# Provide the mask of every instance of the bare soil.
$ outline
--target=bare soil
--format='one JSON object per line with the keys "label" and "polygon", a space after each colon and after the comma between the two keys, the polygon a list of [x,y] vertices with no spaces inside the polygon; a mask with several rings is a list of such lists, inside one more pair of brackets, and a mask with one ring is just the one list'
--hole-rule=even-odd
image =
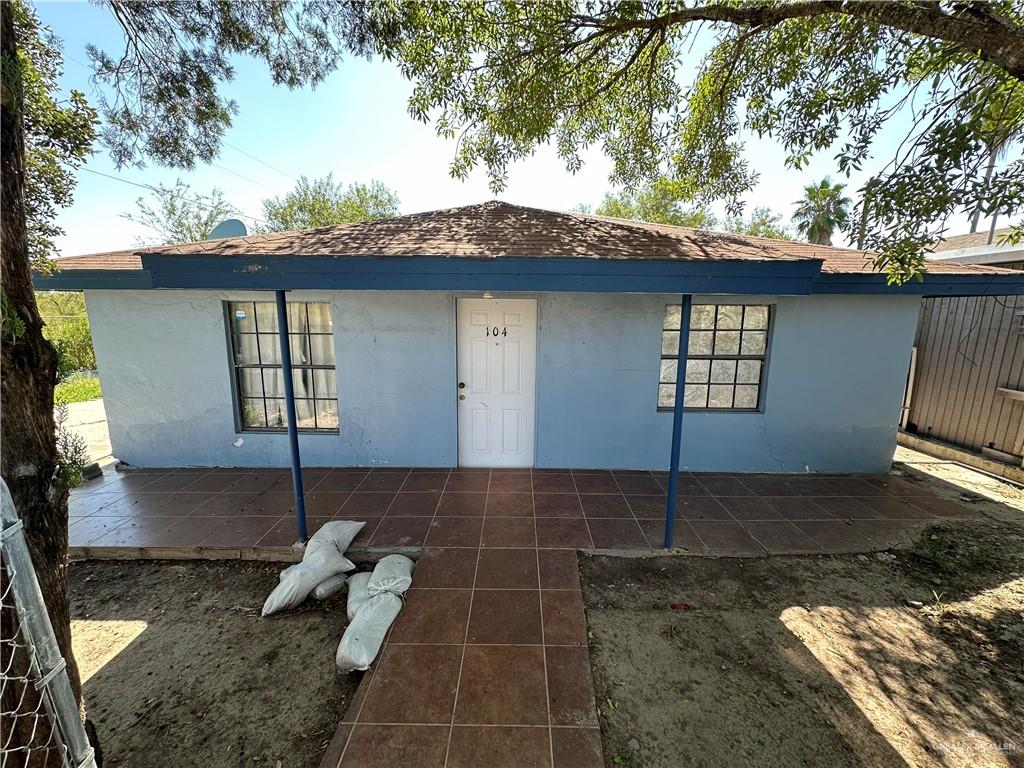
{"label": "bare soil", "polygon": [[1012,522],[986,521],[928,527],[913,549],[878,554],[744,559],[680,557],[635,558],[581,557],[581,563],[598,703],[608,765],[645,768],[689,766],[1024,766],[1024,529]]}
{"label": "bare soil", "polygon": [[278,580],[281,564],[231,561],[94,561],[72,563],[70,573],[74,651],[82,674],[89,717],[96,725],[106,766],[149,768],[153,766],[202,766],[210,768],[317,766],[358,682],[358,675],[339,675],[334,666],[334,653],[345,627],[345,591],[322,603],[310,601],[296,610],[268,618],[258,616],[263,601]]}

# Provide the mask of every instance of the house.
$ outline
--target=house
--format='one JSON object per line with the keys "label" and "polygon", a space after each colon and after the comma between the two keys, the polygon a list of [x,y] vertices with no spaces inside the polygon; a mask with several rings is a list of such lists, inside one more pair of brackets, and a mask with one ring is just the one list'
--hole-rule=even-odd
{"label": "house", "polygon": [[[894,287],[872,269],[870,253],[530,208],[495,202],[341,226],[63,258],[60,272],[35,279],[40,289],[85,291],[115,456],[135,466],[282,466],[299,453],[305,466],[374,465],[665,469],[677,443],[680,466],[696,471],[872,473],[889,469],[921,298],[1024,294],[1024,274],[978,265],[938,262],[923,281]],[[689,338],[681,405],[676,407],[679,338]],[[287,319],[292,376],[277,335]],[[297,432],[289,437],[286,427],[289,399],[295,404]]]}
{"label": "house", "polygon": [[[910,446],[952,457],[1006,477],[1024,481],[1024,297],[1008,295],[931,297],[923,299],[914,348],[914,364],[901,424],[905,431],[900,440]],[[1024,271],[1024,245],[1001,242],[1011,231],[1009,227],[990,233],[975,233],[950,237],[936,244],[928,265],[986,265]],[[921,443],[922,438],[942,445]]]}

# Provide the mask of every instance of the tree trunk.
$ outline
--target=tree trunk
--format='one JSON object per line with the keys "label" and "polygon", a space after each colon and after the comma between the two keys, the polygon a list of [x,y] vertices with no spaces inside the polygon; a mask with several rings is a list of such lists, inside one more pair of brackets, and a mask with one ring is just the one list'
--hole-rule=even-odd
{"label": "tree trunk", "polygon": [[[993,147],[990,151],[984,179],[986,186],[987,186],[993,174],[998,154],[998,150]],[[982,211],[981,202],[976,207],[971,220],[970,233],[976,233],[979,224]]]}
{"label": "tree trunk", "polygon": [[[71,644],[67,568],[68,517],[67,490],[53,486],[58,460],[53,413],[53,393],[58,373],[55,348],[41,335],[43,326],[35,301],[26,234],[25,203],[25,156],[21,90],[11,4],[3,1],[0,5],[0,52],[3,72],[0,93],[0,263],[3,298],[2,345],[0,349],[0,428],[0,471],[9,488],[22,521],[39,582],[73,690],[81,702],[81,683]],[[10,748],[27,739],[16,726]],[[7,705],[13,686],[5,687],[3,711],[15,711]],[[12,616],[4,616],[5,631],[12,626]],[[36,692],[29,688],[22,711]]]}

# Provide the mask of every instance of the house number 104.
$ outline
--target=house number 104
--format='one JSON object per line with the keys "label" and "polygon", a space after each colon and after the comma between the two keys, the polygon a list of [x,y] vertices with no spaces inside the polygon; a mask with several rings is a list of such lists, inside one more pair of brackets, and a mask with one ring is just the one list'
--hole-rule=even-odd
{"label": "house number 104", "polygon": [[505,327],[500,329],[496,326],[492,327],[487,327],[487,336],[499,336],[507,337],[507,327]]}

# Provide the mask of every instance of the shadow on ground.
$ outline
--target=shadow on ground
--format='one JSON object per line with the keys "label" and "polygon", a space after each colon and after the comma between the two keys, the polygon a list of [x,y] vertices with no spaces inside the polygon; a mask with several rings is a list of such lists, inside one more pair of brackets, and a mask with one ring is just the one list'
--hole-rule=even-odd
{"label": "shadow on ground", "polygon": [[[1024,700],[1024,530],[1018,524],[987,519],[939,522],[928,527],[911,549],[873,554],[754,558],[665,557],[633,559],[582,556],[581,562],[597,694],[608,765],[628,767],[749,765],[870,766],[1024,766],[1020,702]],[[942,495],[1007,520],[1022,517],[1018,509],[992,501],[970,501],[955,487],[910,471],[905,475]]]}

